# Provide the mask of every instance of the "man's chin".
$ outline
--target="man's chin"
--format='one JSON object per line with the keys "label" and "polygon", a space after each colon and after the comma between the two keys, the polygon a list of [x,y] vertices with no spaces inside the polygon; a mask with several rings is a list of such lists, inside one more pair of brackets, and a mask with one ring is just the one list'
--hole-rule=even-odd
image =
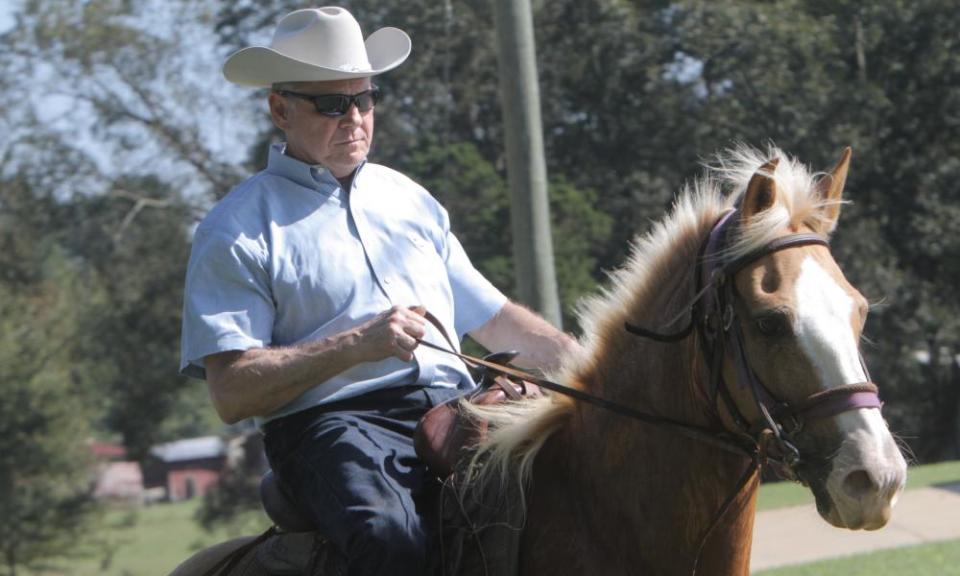
{"label": "man's chin", "polygon": [[366,159],[365,153],[363,156],[355,157],[351,155],[349,158],[323,164],[335,177],[340,178],[344,177],[350,174]]}

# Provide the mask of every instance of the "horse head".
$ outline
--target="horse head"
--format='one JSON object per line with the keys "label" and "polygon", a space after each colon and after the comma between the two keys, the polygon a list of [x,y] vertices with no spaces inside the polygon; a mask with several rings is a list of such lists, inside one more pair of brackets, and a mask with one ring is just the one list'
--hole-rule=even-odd
{"label": "horse head", "polygon": [[[732,275],[733,313],[747,367],[737,366],[736,346],[724,356],[724,380],[738,383],[728,387],[734,405],[721,411],[730,426],[738,409],[747,423],[769,421],[762,412],[786,414],[783,418],[771,415],[797,457],[794,468],[799,479],[811,487],[821,516],[835,526],[856,529],[878,529],[888,522],[892,507],[905,483],[906,464],[879,410],[879,403],[858,347],[869,306],[862,294],[847,280],[825,243],[803,241],[784,249],[765,251],[761,248],[791,237],[828,237],[837,224],[850,157],[849,147],[834,169],[817,180],[808,181],[813,193],[804,196],[810,205],[806,209],[793,205],[798,196],[780,189],[798,183],[786,181],[797,171],[790,161],[768,161],[751,176],[740,200],[732,248],[742,253],[759,252]],[[789,409],[832,394],[841,405],[831,410],[828,402],[818,402],[818,407],[799,418]],[[859,404],[849,399],[873,389],[866,402]],[[758,383],[743,382],[752,378]]]}

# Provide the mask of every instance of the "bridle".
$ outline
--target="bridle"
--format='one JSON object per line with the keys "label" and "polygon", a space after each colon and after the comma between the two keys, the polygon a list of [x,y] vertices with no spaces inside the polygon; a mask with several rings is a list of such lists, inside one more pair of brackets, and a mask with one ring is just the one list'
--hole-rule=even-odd
{"label": "bridle", "polygon": [[[709,372],[709,379],[703,392],[721,425],[720,429],[695,425],[635,409],[574,388],[567,387],[514,368],[456,352],[452,345],[449,350],[421,339],[422,345],[457,356],[473,367],[489,370],[512,379],[526,381],[544,388],[631,418],[672,430],[681,435],[749,458],[751,462],[699,541],[692,571],[694,575],[706,540],[736,499],[764,465],[772,464],[776,471],[789,479],[807,483],[797,470],[803,460],[795,439],[803,430],[807,422],[862,408],[882,408],[877,386],[869,381],[841,384],[812,394],[794,404],[779,399],[763,384],[752,369],[746,355],[742,330],[735,306],[737,295],[734,280],[736,273],[764,256],[790,248],[812,245],[830,246],[825,236],[809,233],[798,233],[779,237],[744,255],[728,259],[728,241],[735,235],[740,213],[740,209],[730,209],[720,216],[699,249],[693,299],[669,325],[689,314],[688,325],[676,333],[655,332],[627,322],[624,328],[632,334],[665,343],[677,343],[685,340],[695,332],[700,340]],[[732,356],[739,386],[748,388],[761,419],[751,423],[744,417],[723,377],[723,363],[728,351]],[[734,424],[735,430],[723,428],[719,407],[721,400]],[[427,312],[426,317],[446,336],[441,324]],[[861,357],[864,373],[869,376]]]}
{"label": "bridle", "polygon": [[[868,381],[842,384],[811,394],[801,401],[793,404],[777,398],[762,382],[752,368],[746,355],[742,329],[735,305],[737,296],[734,278],[739,271],[763,257],[785,249],[813,245],[829,247],[828,239],[818,234],[797,233],[779,237],[746,254],[731,258],[727,257],[730,238],[734,237],[741,213],[739,209],[731,209],[722,214],[701,246],[697,263],[695,296],[682,313],[690,315],[689,325],[675,334],[663,334],[645,329],[627,322],[624,327],[631,333],[662,342],[680,342],[696,331],[702,346],[709,373],[707,388],[703,391],[717,419],[722,422],[717,402],[722,401],[736,428],[732,433],[752,444],[750,465],[722,506],[699,542],[692,571],[695,575],[701,553],[710,534],[750,480],[765,465],[771,465],[782,477],[808,484],[799,471],[802,458],[795,439],[807,422],[862,408],[882,408],[877,386],[869,380],[869,374],[861,355],[860,362]],[[748,388],[761,419],[750,423],[737,405],[723,376],[723,364],[728,350],[732,356],[739,386]]]}
{"label": "bridle", "polygon": [[[842,384],[812,394],[800,402],[792,404],[780,399],[765,386],[752,368],[746,355],[742,327],[735,308],[736,292],[734,277],[742,269],[763,257],[782,250],[809,245],[829,246],[827,239],[819,234],[799,233],[779,237],[748,253],[734,258],[726,257],[729,240],[736,232],[741,210],[732,209],[723,213],[700,248],[696,275],[697,291],[691,302],[683,311],[691,316],[688,326],[676,334],[660,334],[629,323],[624,327],[633,334],[664,342],[679,342],[696,330],[702,346],[709,371],[709,380],[703,392],[718,418],[721,400],[736,428],[735,434],[752,439],[763,463],[771,464],[784,477],[807,484],[798,471],[802,458],[795,441],[807,422],[862,408],[882,408],[877,386],[869,380],[869,374],[861,356],[861,365],[868,381]],[[732,357],[739,386],[749,390],[760,419],[749,423],[735,401],[723,376],[723,361],[728,350]]]}

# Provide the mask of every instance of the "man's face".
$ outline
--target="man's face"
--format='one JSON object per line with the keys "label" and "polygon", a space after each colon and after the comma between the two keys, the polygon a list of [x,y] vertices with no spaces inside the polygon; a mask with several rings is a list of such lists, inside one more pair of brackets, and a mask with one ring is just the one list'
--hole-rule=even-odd
{"label": "man's face", "polygon": [[[331,117],[318,113],[313,103],[303,99],[272,92],[269,97],[271,115],[276,126],[285,132],[287,140],[286,153],[307,163],[324,165],[336,177],[343,177],[351,173],[367,156],[372,141],[374,125],[374,109],[361,113],[354,103],[343,116]],[[370,89],[370,78],[347,80],[299,83],[292,91],[309,95],[332,94],[355,94]]]}

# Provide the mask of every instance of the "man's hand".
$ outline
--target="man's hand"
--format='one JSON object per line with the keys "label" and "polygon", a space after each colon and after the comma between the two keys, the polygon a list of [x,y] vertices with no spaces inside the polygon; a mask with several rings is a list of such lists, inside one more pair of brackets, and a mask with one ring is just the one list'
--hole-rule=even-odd
{"label": "man's hand", "polygon": [[413,359],[413,351],[418,345],[418,341],[425,333],[424,319],[425,309],[420,306],[410,307],[394,306],[358,327],[356,331],[360,361],[367,362],[377,361],[393,356],[408,362]]}

